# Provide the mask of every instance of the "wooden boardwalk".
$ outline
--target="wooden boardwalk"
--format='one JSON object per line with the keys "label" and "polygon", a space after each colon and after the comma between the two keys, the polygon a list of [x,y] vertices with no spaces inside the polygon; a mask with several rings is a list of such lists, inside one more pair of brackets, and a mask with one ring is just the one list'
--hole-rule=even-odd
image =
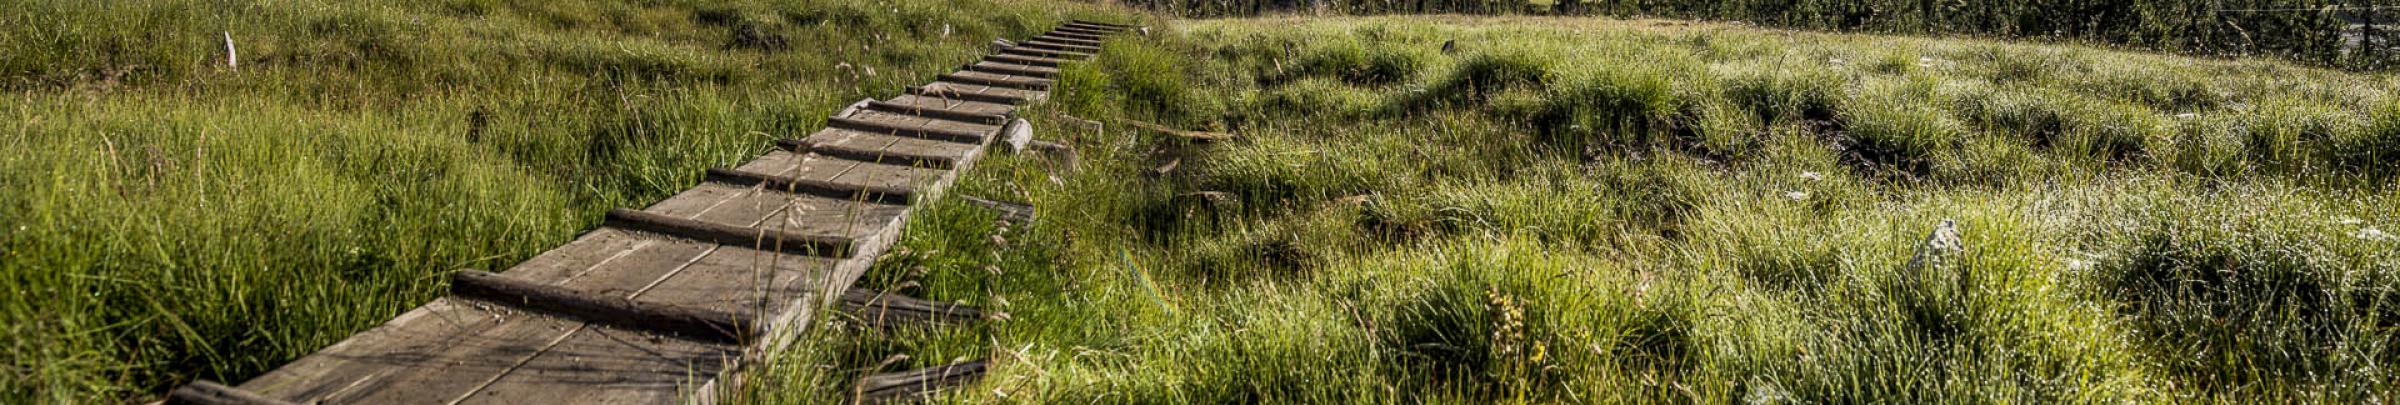
{"label": "wooden boardwalk", "polygon": [[890,99],[871,102],[831,117],[826,128],[805,137],[777,142],[778,149],[738,167],[711,170],[704,183],[641,210],[612,210],[600,228],[503,272],[460,271],[453,279],[452,294],[235,387],[198,381],[171,392],[168,403],[379,403],[438,404],[481,403],[712,403],[738,380],[737,368],[779,350],[825,306],[840,302],[853,283],[898,236],[914,205],[934,200],[1010,126],[1024,124],[1011,116],[1020,105],[1044,99],[1060,62],[1086,58],[1098,52],[1099,38],[1127,26],[1075,21]]}

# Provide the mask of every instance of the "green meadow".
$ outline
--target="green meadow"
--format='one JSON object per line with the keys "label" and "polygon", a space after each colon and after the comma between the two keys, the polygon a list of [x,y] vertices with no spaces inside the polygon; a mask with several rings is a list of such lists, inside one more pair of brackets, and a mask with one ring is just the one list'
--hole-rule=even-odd
{"label": "green meadow", "polygon": [[[698,182],[705,168],[744,162],[857,98],[888,96],[985,53],[992,38],[1026,38],[1072,17],[1147,24],[1151,32],[1112,37],[1099,59],[1066,67],[1049,101],[1022,112],[1042,138],[1075,152],[990,155],[949,194],[1031,203],[1040,212],[1031,223],[1013,223],[955,197],[933,203],[860,285],[1002,312],[972,326],[878,330],[836,314],[749,376],[737,403],[837,403],[859,375],[990,358],[992,374],[935,400],[978,403],[2385,402],[2400,389],[2400,237],[2400,78],[2263,59],[2197,58],[2033,42],[1820,33],[1669,20],[1440,16],[1172,19],[1111,6],[1036,0],[631,1],[179,2],[82,3],[30,0],[0,16],[0,195],[0,345],[0,402],[143,402],[193,378],[240,382],[439,296],[451,270],[504,268],[591,229],[606,208],[645,205]],[[1134,121],[1235,136],[1210,143],[1137,128]]]}
{"label": "green meadow", "polygon": [[[806,402],[839,393],[854,374],[988,357],[1001,364],[980,384],[943,397],[958,402],[1090,403],[2011,402],[2356,402],[2389,399],[2399,339],[2399,193],[2393,183],[2400,119],[2393,76],[2330,71],[2265,60],[2202,59],[2028,43],[1812,33],[1657,20],[1441,16],[1171,21],[1155,37],[1114,39],[1098,61],[1068,70],[1056,99],[1030,115],[1043,136],[1077,147],[1076,163],[1042,155],[1000,156],[978,168],[960,193],[1029,202],[1042,210],[1032,225],[1001,224],[993,213],[959,201],[940,202],[866,284],[1008,313],[977,327],[884,332],[836,323],[768,375],[820,388],[771,387],[753,393],[764,402]],[[1121,125],[1129,119],[1237,135],[1233,141],[1202,143]]]}

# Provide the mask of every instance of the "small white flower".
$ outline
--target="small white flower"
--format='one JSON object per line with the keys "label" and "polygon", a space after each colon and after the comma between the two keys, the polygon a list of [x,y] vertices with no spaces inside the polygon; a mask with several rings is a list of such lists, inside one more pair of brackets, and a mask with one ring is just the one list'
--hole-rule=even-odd
{"label": "small white flower", "polygon": [[1811,171],[1806,171],[1802,173],[1799,176],[1805,179],[1813,181],[1819,181],[1823,180],[1823,176],[1819,172]]}
{"label": "small white flower", "polygon": [[1800,191],[1789,191],[1784,194],[1786,197],[1796,201],[1808,199],[1809,195],[1808,193]]}
{"label": "small white flower", "polygon": [[2391,239],[2391,235],[2372,227],[2368,227],[2357,231],[2354,235],[2359,238],[2363,239],[2379,241]]}

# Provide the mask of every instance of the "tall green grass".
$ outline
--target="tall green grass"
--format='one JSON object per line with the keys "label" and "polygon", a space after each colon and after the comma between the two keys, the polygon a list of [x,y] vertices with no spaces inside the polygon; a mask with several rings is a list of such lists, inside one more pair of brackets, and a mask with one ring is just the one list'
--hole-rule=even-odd
{"label": "tall green grass", "polygon": [[[572,238],[607,208],[644,205],[695,183],[705,167],[730,165],[765,151],[772,138],[805,135],[838,106],[861,97],[884,97],[987,53],[990,39],[1027,37],[1072,16],[1122,15],[1100,7],[1041,1],[813,1],[809,2],[427,1],[373,4],[297,0],[257,2],[16,2],[0,15],[0,118],[0,202],[0,280],[16,292],[0,296],[1,402],[137,401],[194,378],[240,381],[344,338],[440,294],[445,272],[461,268],[501,269]],[[240,57],[228,67],[223,40],[229,35]]]}
{"label": "tall green grass", "polygon": [[[1010,313],[982,326],[923,334],[864,334],[826,360],[837,377],[869,373],[890,354],[922,354],[886,370],[988,356],[999,365],[982,383],[944,396],[958,402],[2152,402],[2367,401],[2389,396],[2394,322],[2400,194],[2389,166],[2362,158],[2387,155],[2399,116],[2390,76],[2351,74],[2259,60],[2217,60],[1985,41],[1798,33],[1680,22],[1552,18],[1389,17],[1188,21],[1159,37],[1113,40],[1100,61],[1067,69],[1054,102],[1029,114],[1045,135],[1079,148],[1072,170],[1039,155],[1000,156],[982,164],[958,192],[1033,203],[1044,210],[1035,224],[1008,226],[964,203],[941,202],[906,238],[904,260],[871,273],[868,284]],[[1200,145],[1112,124],[1126,118],[1241,134],[1237,141]],[[1938,223],[1955,222],[1963,249],[1911,266]]]}

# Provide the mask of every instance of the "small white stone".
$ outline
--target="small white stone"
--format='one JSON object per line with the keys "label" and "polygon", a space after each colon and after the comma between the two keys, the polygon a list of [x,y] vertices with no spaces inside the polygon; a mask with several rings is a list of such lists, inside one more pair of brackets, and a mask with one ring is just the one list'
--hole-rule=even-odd
{"label": "small white stone", "polygon": [[1005,145],[1010,153],[1019,153],[1025,150],[1032,140],[1033,131],[1028,121],[1020,118],[1010,121],[1003,129],[1003,136],[1000,142]]}
{"label": "small white stone", "polygon": [[2180,119],[2190,119],[2198,117],[2199,115],[2198,113],[2188,112],[2176,114],[2174,117]]}
{"label": "small white stone", "polygon": [[1784,194],[1786,197],[1796,201],[1808,199],[1809,195],[1808,193],[1800,191],[1789,191]]}
{"label": "small white stone", "polygon": [[1829,59],[1829,63],[1835,65],[1842,65],[1846,64],[1846,60],[1842,58],[1833,58]]}
{"label": "small white stone", "polygon": [[2354,217],[2342,216],[2334,218],[2336,223],[2344,225],[2355,225],[2363,223],[2363,221]]}
{"label": "small white stone", "polygon": [[1813,171],[1806,171],[1802,173],[1799,176],[1805,179],[1813,181],[1820,181],[1824,179],[1821,173]]}

